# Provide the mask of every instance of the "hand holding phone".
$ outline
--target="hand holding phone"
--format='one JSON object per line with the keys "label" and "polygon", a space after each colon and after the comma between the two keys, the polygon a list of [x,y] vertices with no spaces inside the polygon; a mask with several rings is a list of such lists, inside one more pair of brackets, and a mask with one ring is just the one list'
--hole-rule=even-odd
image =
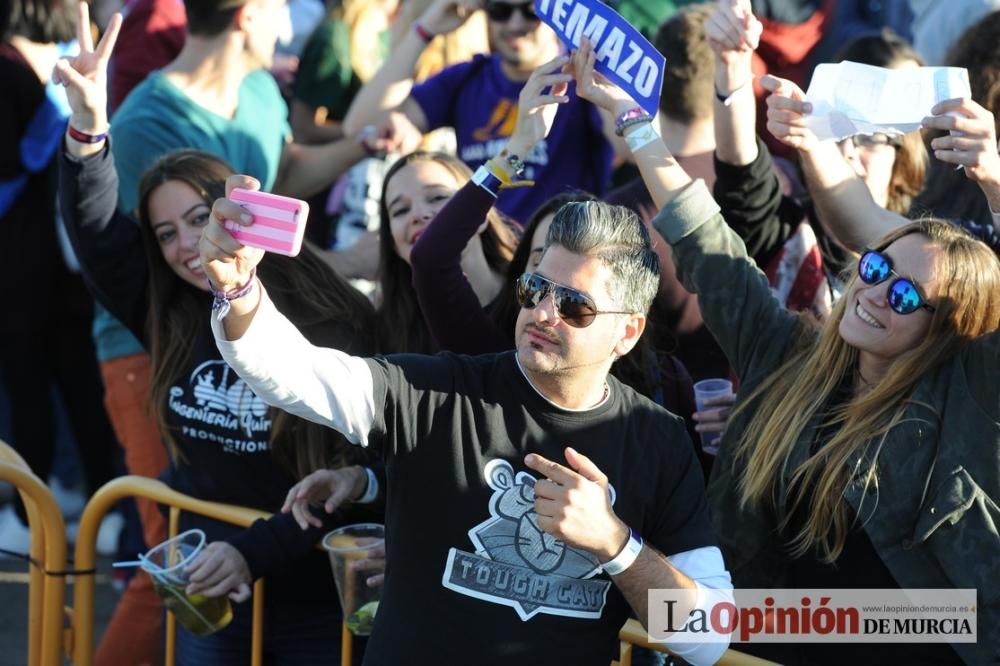
{"label": "hand holding phone", "polygon": [[227,219],[224,225],[231,235],[242,244],[289,256],[296,256],[301,248],[309,212],[308,204],[301,200],[263,192],[234,188],[228,198],[238,204],[253,216],[253,223],[247,227]]}

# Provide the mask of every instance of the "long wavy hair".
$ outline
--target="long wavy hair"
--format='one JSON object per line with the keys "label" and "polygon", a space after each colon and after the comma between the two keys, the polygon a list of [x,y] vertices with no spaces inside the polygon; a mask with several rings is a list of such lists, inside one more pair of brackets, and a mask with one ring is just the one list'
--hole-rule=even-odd
{"label": "long wavy hair", "polygon": [[[743,507],[769,504],[777,513],[783,530],[796,510],[807,507],[808,518],[791,542],[792,554],[797,557],[816,550],[824,562],[834,562],[841,554],[851,523],[844,493],[849,481],[862,481],[866,494],[870,487],[878,488],[878,457],[889,431],[902,422],[914,388],[925,375],[954,355],[965,343],[1000,327],[1000,267],[992,250],[957,227],[939,220],[925,219],[898,227],[873,245],[881,250],[908,234],[922,234],[938,248],[936,272],[939,287],[930,326],[921,343],[896,358],[886,376],[867,393],[855,393],[846,403],[830,406],[835,394],[856,376],[859,352],[840,337],[839,325],[849,303],[842,297],[823,326],[801,314],[797,345],[788,352],[782,365],[753,391],[736,413],[750,413],[749,423],[735,449],[734,469],[738,471],[738,487]],[[795,469],[789,469],[792,454],[808,425],[818,415],[820,431],[833,432],[832,437]],[[786,497],[777,497],[781,479],[786,472],[790,475]],[[845,292],[849,294],[857,278],[856,271]],[[849,464],[858,453],[856,465]]]}
{"label": "long wavy hair", "polygon": [[[389,182],[401,169],[414,162],[429,161],[438,163],[451,173],[460,187],[470,180],[472,173],[468,166],[453,156],[438,152],[416,151],[398,159],[387,172],[384,178],[379,206],[380,218],[380,235],[379,279],[381,298],[377,313],[379,351],[386,353],[430,353],[438,350],[421,312],[412,283],[412,274],[409,264],[399,257],[394,246],[386,197]],[[481,243],[487,263],[494,272],[504,276],[519,240],[510,222],[497,209],[491,209],[487,215],[487,228],[481,235]]]}
{"label": "long wavy hair", "polygon": [[[184,281],[167,265],[151,227],[149,204],[152,193],[164,183],[174,181],[189,185],[209,206],[225,193],[225,181],[233,172],[230,166],[215,156],[195,150],[180,150],[164,156],[142,176],[139,187],[139,227],[149,267],[149,309],[146,326],[152,360],[150,408],[175,462],[184,460],[167,422],[166,416],[169,388],[189,368],[194,356],[194,341],[211,335],[208,326],[208,310],[212,296]],[[343,280],[311,249],[304,247],[297,259],[267,253],[257,269],[275,303],[311,342],[356,354],[372,353],[370,342],[374,315],[368,300]],[[275,409],[270,409],[271,425],[269,440],[273,455],[293,475],[300,477],[322,467],[361,463],[366,457],[359,447],[351,446],[335,431],[302,420]]]}

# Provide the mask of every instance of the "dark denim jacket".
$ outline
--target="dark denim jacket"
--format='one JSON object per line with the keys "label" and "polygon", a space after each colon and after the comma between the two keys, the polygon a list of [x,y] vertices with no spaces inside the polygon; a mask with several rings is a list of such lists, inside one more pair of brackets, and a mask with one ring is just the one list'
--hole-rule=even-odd
{"label": "dark denim jacket", "polygon": [[[880,454],[878,484],[865,492],[858,481],[847,489],[847,500],[866,519],[864,530],[900,588],[974,588],[978,590],[978,644],[954,643],[954,649],[967,664],[1000,663],[1000,382],[1000,333],[993,333],[973,341],[918,381],[904,420],[890,431]],[[747,256],[741,239],[726,225],[705,185],[699,180],[680,193],[653,221],[656,228],[672,246],[679,275],[686,288],[697,294],[706,324],[717,338],[741,380],[741,395],[749,395],[782,361],[795,336],[809,335],[798,315],[784,310],[770,292],[766,278]],[[709,500],[727,564],[737,587],[785,587],[784,548],[777,535],[773,518],[758,510],[739,508],[732,446],[747,425],[752,408],[729,423],[709,486]],[[813,427],[805,430],[793,454],[791,470],[808,456]],[[779,480],[779,495],[787,484],[787,478]]]}

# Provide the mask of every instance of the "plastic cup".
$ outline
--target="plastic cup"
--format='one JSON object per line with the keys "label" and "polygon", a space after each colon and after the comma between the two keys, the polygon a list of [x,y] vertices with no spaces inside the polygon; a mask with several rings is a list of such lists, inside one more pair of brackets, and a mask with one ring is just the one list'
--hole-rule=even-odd
{"label": "plastic cup", "polygon": [[[726,379],[705,379],[694,384],[695,401],[697,411],[701,411],[712,406],[706,407],[705,401],[711,398],[733,395],[733,389],[732,382]],[[702,448],[705,453],[712,455],[718,455],[721,433],[708,433],[702,432],[701,436]]]}
{"label": "plastic cup", "polygon": [[203,549],[206,543],[206,536],[202,530],[194,529],[182,533],[158,545],[139,557],[143,570],[150,574],[156,591],[166,607],[190,633],[201,636],[211,634],[227,626],[232,619],[232,609],[228,597],[209,597],[199,594],[186,594],[185,589],[189,582],[187,568]]}
{"label": "plastic cup", "polygon": [[328,553],[346,625],[354,635],[365,636],[370,634],[376,614],[381,593],[381,586],[369,587],[366,582],[373,572],[369,569],[356,571],[350,566],[353,562],[373,556],[373,551],[384,542],[384,525],[372,523],[363,523],[342,527],[327,534],[323,540],[323,545]]}

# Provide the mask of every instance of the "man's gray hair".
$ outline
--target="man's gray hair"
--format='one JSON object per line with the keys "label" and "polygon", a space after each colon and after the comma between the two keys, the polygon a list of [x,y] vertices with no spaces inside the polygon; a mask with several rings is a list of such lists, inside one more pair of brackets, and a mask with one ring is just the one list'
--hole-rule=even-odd
{"label": "man's gray hair", "polygon": [[647,229],[635,212],[625,207],[612,205],[599,201],[568,202],[556,212],[547,234],[545,246],[558,245],[573,253],[597,258],[611,269],[613,276],[607,285],[608,291],[615,302],[615,307],[632,312],[647,314],[659,287],[660,269],[659,257],[653,250]]}

